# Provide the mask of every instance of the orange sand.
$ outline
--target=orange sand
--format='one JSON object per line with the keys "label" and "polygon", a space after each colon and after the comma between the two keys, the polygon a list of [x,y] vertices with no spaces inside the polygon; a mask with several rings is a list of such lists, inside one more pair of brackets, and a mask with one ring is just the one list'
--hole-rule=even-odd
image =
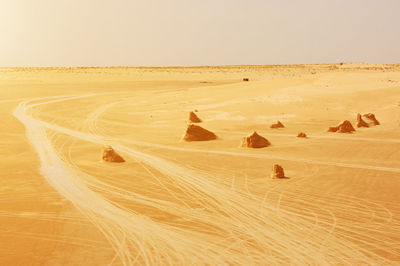
{"label": "orange sand", "polygon": [[[398,265],[400,261],[400,118],[399,95],[400,65],[344,64],[338,65],[252,66],[173,68],[0,68],[0,157],[0,265],[288,265]],[[202,126],[218,135],[218,141],[181,142],[189,112],[195,109],[201,110]],[[352,134],[334,134],[326,132],[326,128],[345,118],[355,125],[358,112],[375,114],[381,126],[360,128]],[[242,137],[255,130],[274,144],[266,149],[243,149],[237,146]],[[105,163],[99,159],[102,145],[111,145],[127,162],[119,164]],[[283,165],[288,179],[277,180],[269,178],[273,164]],[[267,126],[278,120],[289,127],[276,131]],[[293,137],[299,132],[307,132],[308,141]],[[251,82],[242,82],[244,75]]]}

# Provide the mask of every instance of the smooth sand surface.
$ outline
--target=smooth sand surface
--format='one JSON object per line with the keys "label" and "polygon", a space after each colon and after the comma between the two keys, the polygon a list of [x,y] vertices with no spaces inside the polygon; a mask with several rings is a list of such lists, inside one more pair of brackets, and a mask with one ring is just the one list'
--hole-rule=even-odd
{"label": "smooth sand surface", "polygon": [[[259,66],[171,68],[0,68],[0,265],[289,265],[399,265],[400,256],[400,65],[348,64],[329,65]],[[211,141],[187,142],[181,139],[187,127],[189,112],[195,110],[202,121],[201,126],[215,133],[219,138]],[[373,113],[382,125],[359,128],[352,134],[330,133],[326,129],[348,119],[355,127],[358,114]],[[241,147],[242,138],[255,131],[270,141],[270,146],[258,149]],[[125,159],[125,163],[108,163],[101,160],[103,147],[109,145]],[[283,165],[286,179],[270,179],[273,164]],[[270,125],[279,119],[286,128],[271,129]],[[308,138],[297,138],[298,131],[306,133]]]}

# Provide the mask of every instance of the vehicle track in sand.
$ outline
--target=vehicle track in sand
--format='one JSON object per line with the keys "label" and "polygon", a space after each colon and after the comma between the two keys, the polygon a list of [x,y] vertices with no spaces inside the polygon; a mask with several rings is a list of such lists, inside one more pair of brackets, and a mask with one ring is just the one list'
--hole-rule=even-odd
{"label": "vehicle track in sand", "polygon": [[[101,106],[89,116],[82,128],[87,128],[93,133],[66,128],[53,123],[40,120],[40,112],[35,112],[35,107],[61,102],[72,101],[87,97],[96,97],[96,94],[47,98],[45,97],[21,102],[13,113],[25,126],[28,138],[40,158],[42,175],[60,194],[70,201],[106,236],[116,253],[115,261],[110,262],[126,265],[143,264],[151,265],[158,264],[182,265],[193,264],[245,264],[249,265],[270,264],[345,264],[350,261],[360,264],[382,264],[389,265],[394,263],[375,251],[384,249],[393,257],[399,257],[398,247],[391,248],[384,244],[385,236],[383,226],[388,223],[393,223],[392,219],[376,218],[382,216],[392,216],[391,212],[372,202],[346,200],[346,196],[339,197],[342,201],[327,205],[331,200],[328,196],[312,203],[321,195],[309,195],[281,187],[277,193],[270,191],[268,196],[264,197],[239,190],[233,190],[214,181],[212,175],[174,163],[154,155],[139,151],[134,147],[142,146],[197,153],[212,153],[217,155],[275,159],[305,163],[399,173],[400,169],[394,168],[290,158],[263,154],[220,151],[209,151],[128,140],[122,140],[104,135],[97,128],[96,123],[103,112],[118,102]],[[73,164],[70,156],[62,156],[53,144],[55,134],[50,135],[49,131],[103,146],[105,142],[113,145],[115,149],[149,169],[152,177],[162,184],[176,186],[175,196],[181,200],[159,200],[143,194],[134,193],[106,183],[83,171]],[[182,222],[173,224],[153,220],[102,195],[107,195],[158,210],[181,218]],[[342,215],[349,207],[360,213],[359,225],[350,219],[338,218],[338,212]],[[363,228],[368,223],[372,223],[374,231],[384,235],[375,237],[370,235],[371,230]],[[395,232],[400,232],[399,228],[394,227]],[[302,204],[303,208],[297,208]]]}

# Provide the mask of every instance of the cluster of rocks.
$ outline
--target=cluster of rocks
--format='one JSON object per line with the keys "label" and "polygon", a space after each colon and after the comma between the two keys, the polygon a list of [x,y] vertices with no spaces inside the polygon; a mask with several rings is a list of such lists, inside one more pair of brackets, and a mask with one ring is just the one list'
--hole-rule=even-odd
{"label": "cluster of rocks", "polygon": [[[186,141],[205,141],[214,140],[218,138],[216,134],[194,123],[201,123],[202,121],[195,112],[198,110],[193,111],[189,113],[189,123],[183,138]],[[270,146],[271,144],[268,139],[260,135],[255,130],[253,133],[242,138],[241,147],[254,148],[262,148]],[[359,128],[365,127],[366,128],[380,124],[373,113],[368,113],[363,115],[357,113],[357,121],[356,126]],[[110,145],[103,148],[102,160],[108,162],[119,163],[126,162]],[[329,127],[328,132],[351,133],[355,131],[355,129],[350,121],[346,120],[333,127]],[[275,163],[272,168],[271,178],[278,179],[287,178],[285,176],[283,167]],[[285,126],[279,121],[269,126],[271,128],[284,128]],[[299,138],[307,138],[306,133],[301,132],[296,136]]]}
{"label": "cluster of rocks", "polygon": [[[188,124],[186,131],[182,139],[189,142],[194,141],[205,141],[214,140],[218,138],[216,134],[200,126],[195,124],[203,122],[198,116],[195,112],[199,111],[195,110],[189,113]],[[245,137],[243,137],[241,145],[242,147],[255,148],[263,148],[271,145],[268,139],[260,135],[255,131],[253,133]],[[103,153],[102,157],[103,161],[110,162],[120,163],[125,161],[111,146],[107,146],[103,148]],[[271,125],[270,128],[284,128],[285,126],[278,120],[277,123]],[[306,133],[300,132],[297,137],[302,138],[306,137]]]}
{"label": "cluster of rocks", "polygon": [[[374,114],[370,113],[369,113],[362,115],[358,113],[357,116],[357,120],[356,127],[360,128],[364,127],[367,128],[373,126],[380,125],[379,121],[376,118]],[[356,131],[350,121],[346,120],[334,127],[330,127],[328,128],[328,132],[349,133],[355,132]]]}

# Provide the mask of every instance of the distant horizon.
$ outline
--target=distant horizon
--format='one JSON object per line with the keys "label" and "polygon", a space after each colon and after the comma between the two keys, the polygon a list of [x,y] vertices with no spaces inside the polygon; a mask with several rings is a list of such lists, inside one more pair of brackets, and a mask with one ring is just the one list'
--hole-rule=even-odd
{"label": "distant horizon", "polygon": [[140,65],[136,66],[132,65],[87,65],[63,66],[6,66],[0,66],[0,68],[195,68],[200,67],[198,68],[205,67],[229,67],[252,66],[259,67],[266,66],[289,66],[312,65],[327,65],[350,64],[355,64],[378,65],[400,65],[400,61],[397,63],[382,63],[360,62],[343,62],[321,63],[308,63],[286,64],[252,64],[222,65],[224,64],[218,65],[147,65],[149,66]]}
{"label": "distant horizon", "polygon": [[145,1],[133,0],[100,1],[94,0],[42,0],[38,1],[24,0],[2,0],[0,4],[0,66],[38,67],[43,66],[179,66],[258,65],[322,64],[328,62],[367,62],[379,64],[392,64],[400,62],[400,17],[397,13],[400,8],[400,1],[396,0],[334,0],[312,0],[294,1],[288,0],[216,1],[172,0],[168,1],[152,0]]}

